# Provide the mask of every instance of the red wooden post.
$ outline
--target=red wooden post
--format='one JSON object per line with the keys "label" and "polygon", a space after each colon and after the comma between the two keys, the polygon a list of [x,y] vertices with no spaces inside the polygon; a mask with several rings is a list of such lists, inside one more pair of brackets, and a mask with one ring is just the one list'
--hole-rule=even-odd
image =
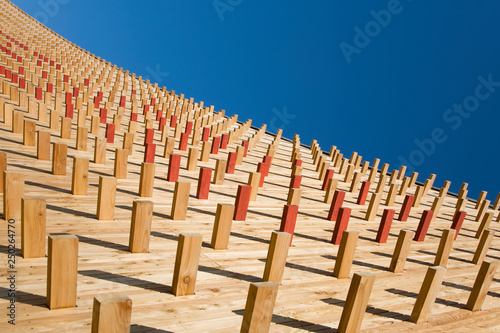
{"label": "red wooden post", "polygon": [[252,187],[249,185],[239,185],[235,202],[235,207],[233,221],[245,221],[249,204]]}
{"label": "red wooden post", "polygon": [[53,93],[53,83],[49,82],[47,84],[46,91],[50,93]]}
{"label": "red wooden post", "polygon": [[227,149],[228,139],[228,134],[222,134],[220,145],[220,148],[223,149]]}
{"label": "red wooden post", "polygon": [[291,180],[289,187],[289,188],[293,188],[296,189],[300,188],[301,184],[302,176],[300,175],[292,175]]}
{"label": "red wooden post", "polygon": [[166,121],[167,119],[163,117],[162,116],[159,120],[158,129],[160,131],[162,131],[164,126],[166,126]]}
{"label": "red wooden post", "polygon": [[100,123],[103,124],[107,122],[107,109],[103,108],[101,108],[100,111]]}
{"label": "red wooden post", "polygon": [[156,116],[156,121],[158,121],[162,118],[163,112],[162,110],[158,110]]}
{"label": "red wooden post", "polygon": [[212,154],[218,154],[219,149],[220,145],[220,137],[214,137],[212,142],[211,153]]}
{"label": "red wooden post", "polygon": [[126,103],[126,96],[122,96],[121,95],[120,102],[119,106],[121,107],[125,107]]}
{"label": "red wooden post", "polygon": [[147,163],[154,163],[155,158],[156,144],[151,143],[147,143],[145,146],[144,162]]}
{"label": "red wooden post", "polygon": [[292,169],[296,166],[302,166],[302,160],[300,159],[295,159],[292,164]]}
{"label": "red wooden post", "polygon": [[188,122],[187,121],[186,126],[185,132],[189,135],[191,135],[193,127],[193,122]]}
{"label": "red wooden post", "polygon": [[339,209],[341,208],[345,197],[345,193],[344,191],[336,190],[334,194],[329,212],[327,219],[330,221],[334,221],[337,217]]}
{"label": "red wooden post", "polygon": [[298,206],[296,205],[285,205],[283,211],[280,228],[280,232],[286,232],[290,234],[291,235],[290,242],[291,247],[297,217],[298,213]]}
{"label": "red wooden post", "polygon": [[134,121],[137,122],[138,116],[138,114],[136,113],[131,113],[131,116],[130,121]]}
{"label": "red wooden post", "polygon": [[257,172],[261,173],[259,187],[263,187],[265,177],[267,177],[269,172],[269,166],[266,164],[262,162],[260,162],[258,163]]}
{"label": "red wooden post", "polygon": [[73,98],[73,96],[71,92],[66,92],[65,97],[65,103],[68,104],[72,104]]}
{"label": "red wooden post", "polygon": [[73,93],[72,97],[78,97],[79,93],[79,87],[73,87]]}
{"label": "red wooden post", "polygon": [[331,241],[331,243],[335,245],[339,245],[340,244],[343,232],[348,229],[347,228],[351,212],[350,208],[343,207],[339,209]]}
{"label": "red wooden post", "polygon": [[42,100],[43,98],[43,92],[42,87],[36,87],[35,92],[35,96],[37,100]]}
{"label": "red wooden post", "polygon": [[152,144],[154,140],[154,137],[155,133],[154,129],[150,128],[147,128],[145,134],[144,146],[146,146],[148,144]]}
{"label": "red wooden post", "polygon": [[177,116],[173,115],[172,114],[170,122],[170,126],[171,128],[175,128],[177,121]]}
{"label": "red wooden post", "polygon": [[151,98],[151,104],[149,105],[154,106],[156,102],[156,98]]}
{"label": "red wooden post", "polygon": [[209,139],[210,132],[210,128],[208,127],[204,127],[206,128],[203,128],[202,140],[203,142],[207,142]]}
{"label": "red wooden post", "polygon": [[66,104],[65,115],[68,118],[73,119],[74,112],[74,108],[73,104],[69,103],[70,104]]}
{"label": "red wooden post", "polygon": [[107,123],[106,126],[106,135],[107,143],[114,143],[115,129],[115,124],[109,123]]}
{"label": "red wooden post", "polygon": [[326,172],[323,183],[321,190],[324,191],[326,191],[328,185],[329,179],[333,178],[334,174],[334,170],[332,169],[328,169]]}
{"label": "red wooden post", "polygon": [[272,160],[272,156],[269,156],[267,155],[263,157],[263,161],[262,162],[268,165],[269,168],[267,169],[269,170],[271,166]]}
{"label": "red wooden post", "polygon": [[243,147],[245,148],[244,151],[243,157],[246,157],[248,152],[249,145],[249,141],[247,140],[248,141],[243,141],[242,144]]}
{"label": "red wooden post", "polygon": [[424,240],[430,224],[433,215],[433,211],[429,210],[424,210],[423,214],[422,215],[416,232],[414,238],[414,240],[419,242]]}
{"label": "red wooden post", "polygon": [[188,133],[181,133],[181,137],[179,143],[179,150],[181,151],[185,151],[187,150],[189,135]]}
{"label": "red wooden post", "polygon": [[450,228],[456,230],[455,236],[455,240],[456,239],[463,223],[465,218],[467,214],[465,211],[457,211],[454,215],[452,224]]}
{"label": "red wooden post", "polygon": [[358,197],[357,202],[358,205],[364,205],[366,201],[367,196],[370,188],[371,183],[367,181],[364,181],[362,184]]}
{"label": "red wooden post", "polygon": [[226,173],[230,174],[234,174],[236,163],[237,153],[235,152],[230,152],[228,155],[228,157],[226,167]]}
{"label": "red wooden post", "polygon": [[26,89],[26,79],[24,77],[20,77],[19,80],[19,89]]}
{"label": "red wooden post", "polygon": [[145,115],[148,111],[149,113],[149,105],[144,105],[143,110],[143,115]]}
{"label": "red wooden post", "polygon": [[398,218],[399,221],[407,221],[410,211],[414,201],[414,196],[412,195],[406,195]]}
{"label": "red wooden post", "polygon": [[384,210],[376,238],[376,242],[381,243],[386,243],[390,230],[395,213],[395,210],[391,209],[384,209]]}
{"label": "red wooden post", "polygon": [[176,182],[178,179],[180,167],[181,157],[181,155],[172,154],[170,155],[169,164],[169,168],[167,177],[167,181],[172,182]]}
{"label": "red wooden post", "polygon": [[212,168],[207,168],[201,167],[200,170],[199,178],[198,182],[197,193],[196,195],[197,199],[208,199],[210,185],[210,181],[212,172]]}

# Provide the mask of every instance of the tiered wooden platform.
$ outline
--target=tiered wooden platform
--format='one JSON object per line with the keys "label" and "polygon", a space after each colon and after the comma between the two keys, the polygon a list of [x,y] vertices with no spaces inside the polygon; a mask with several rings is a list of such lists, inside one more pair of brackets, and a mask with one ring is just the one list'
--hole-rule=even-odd
{"label": "tiered wooden platform", "polygon": [[[500,241],[494,231],[498,230],[498,200],[492,205],[484,200],[462,200],[446,192],[448,184],[442,189],[420,175],[418,184],[401,170],[391,178],[381,164],[372,172],[375,162],[365,162],[354,153],[338,151],[335,147],[324,153],[315,141],[309,146],[301,145],[298,135],[291,141],[251,126],[203,104],[152,84],[80,49],[38,23],[7,1],[0,0],[0,171],[24,177],[23,193],[16,193],[7,175],[1,197],[6,203],[2,212],[16,222],[0,221],[0,252],[1,262],[0,305],[4,310],[9,304],[9,238],[16,241],[16,326],[8,324],[9,317],[2,315],[0,330],[47,332],[90,332],[95,297],[124,294],[132,300],[131,332],[235,332],[241,329],[250,284],[262,282],[272,232],[279,230],[286,200],[298,200],[290,197],[291,174],[303,176],[294,186],[301,190],[295,227],[275,305],[267,303],[257,310],[272,311],[271,332],[334,331],[338,328],[354,273],[367,272],[374,275],[373,289],[360,292],[359,297],[369,299],[365,314],[362,300],[353,313],[353,319],[362,319],[361,331],[500,331],[500,280],[494,277],[489,287],[486,279],[482,286],[489,291],[479,312],[465,309],[482,262],[471,262],[481,242],[476,232],[483,226],[492,243],[484,245],[486,263],[500,259]],[[76,273],[76,306],[49,309],[47,297],[49,249],[32,258],[22,252],[21,223],[35,223],[44,220],[47,229],[26,229],[24,252],[35,243],[32,239],[41,234],[45,249],[47,236],[64,233],[78,237],[77,267],[62,266],[61,272]],[[346,230],[359,232],[351,268],[347,270],[348,278],[334,278],[334,267],[339,260],[339,246],[331,243],[334,228],[341,223],[327,220],[331,205],[325,202],[326,188],[335,186],[335,181],[323,181],[333,174],[338,190],[346,193],[341,207],[352,209]],[[211,242],[218,204],[235,205],[239,186],[247,184],[259,169],[264,175],[269,165],[269,173],[242,221],[233,220],[227,249],[214,250]],[[172,284],[180,234],[201,234],[202,242],[193,295],[175,296]],[[131,254],[129,246],[133,204],[138,199],[154,202],[148,252]],[[416,231],[425,211],[435,211],[424,241],[412,241],[403,272],[395,274],[389,269],[400,231],[404,229]],[[434,265],[439,246],[444,230],[450,228],[457,211],[465,211],[466,217],[451,248],[443,279],[423,284],[427,271]],[[190,183],[186,218],[182,216],[184,199],[177,195],[178,218],[172,220],[175,180],[170,153],[181,156],[178,180]],[[216,172],[216,164],[228,161],[234,173],[220,173],[219,184],[210,184],[208,199],[199,199],[197,193],[201,167],[212,169],[212,179]],[[139,196],[141,166],[145,160],[156,165],[152,195]],[[101,220],[97,215],[100,177],[116,177],[116,202],[112,204],[113,193],[101,196]],[[410,318],[418,295],[423,298],[429,288],[437,293],[437,299],[428,298],[430,312],[419,319]],[[385,209],[393,209],[395,214],[386,243],[375,241]],[[39,198],[45,200],[46,216],[36,214],[36,206],[26,205],[23,222],[20,207],[21,198]],[[73,180],[74,158],[89,159],[88,170]],[[216,140],[223,140],[223,148],[204,161],[203,147],[212,149]],[[95,156],[97,137],[105,143],[105,158],[100,165]],[[249,148],[247,156],[233,166],[232,159],[246,144]],[[373,218],[365,219],[376,192],[380,194],[380,205],[372,208]],[[50,146],[43,140],[45,131],[52,145],[49,160],[39,159]],[[409,214],[406,222],[397,220],[406,200]],[[125,147],[124,161],[115,165],[116,151]],[[411,200],[425,190],[418,207],[411,207]],[[365,204],[357,204],[362,189],[368,190]],[[74,195],[72,184],[84,189],[87,195]],[[55,250],[54,256],[71,257],[70,251]],[[188,157],[192,148],[198,148],[198,157],[193,154],[188,171]],[[154,138],[146,137],[146,127],[154,128]],[[9,237],[8,224],[15,226],[15,237]],[[204,142],[203,128],[210,128],[210,137]],[[302,168],[292,168],[293,160],[302,160]],[[64,282],[50,286],[55,294]],[[149,146],[145,141],[156,144],[154,157]],[[127,144],[135,130],[129,156]],[[286,254],[286,248],[281,245],[276,250]],[[147,212],[136,220],[147,221]],[[395,193],[393,204],[386,198]],[[402,194],[391,183],[404,188]],[[350,262],[346,254],[343,265]]]}

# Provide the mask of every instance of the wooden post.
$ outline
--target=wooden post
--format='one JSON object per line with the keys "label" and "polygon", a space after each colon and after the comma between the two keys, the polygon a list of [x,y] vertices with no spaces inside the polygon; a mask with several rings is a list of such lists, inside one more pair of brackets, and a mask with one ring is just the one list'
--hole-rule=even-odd
{"label": "wooden post", "polygon": [[301,189],[289,189],[287,200],[287,205],[294,205],[299,206],[300,201],[301,197],[302,191]]}
{"label": "wooden post", "polygon": [[22,212],[22,200],[21,200],[24,196],[24,174],[16,173],[9,171],[4,171],[2,177],[3,175],[3,209],[4,215],[3,217],[5,221],[12,219],[18,220],[17,219],[21,218]]}
{"label": "wooden post", "polygon": [[117,179],[126,179],[127,177],[128,155],[128,154],[127,150],[123,149],[118,149],[118,147],[115,151],[114,172],[114,177]]}
{"label": "wooden post", "polygon": [[76,307],[77,285],[78,255],[78,239],[76,236],[67,234],[48,235],[48,250],[47,273],[47,289],[46,294],[48,306],[50,310],[61,308]]}
{"label": "wooden post", "polygon": [[0,193],[4,193],[4,171],[7,171],[7,153],[3,152],[0,152]]}
{"label": "wooden post", "polygon": [[127,295],[101,295],[94,298],[92,316],[92,326],[91,333],[105,333],[109,332],[118,333],[125,333],[130,332],[132,308],[132,301]]}
{"label": "wooden post", "polygon": [[228,156],[226,163],[226,168],[225,173],[232,174],[234,174],[236,165],[236,160],[237,156],[235,152],[230,152],[229,151]]}
{"label": "wooden post", "polygon": [[408,188],[409,187],[410,179],[409,177],[404,177],[403,181],[400,188],[399,195],[405,195]]}
{"label": "wooden post", "polygon": [[406,195],[399,215],[398,220],[403,222],[407,221],[412,205],[413,205],[414,197],[413,195]]}
{"label": "wooden post", "polygon": [[253,172],[249,174],[248,186],[249,184],[252,188],[250,197],[250,201],[256,201],[259,187],[260,182],[260,178],[261,174],[257,172]]}
{"label": "wooden post", "polygon": [[437,266],[429,267],[426,274],[415,304],[410,317],[410,321],[418,324],[419,323],[426,322],[431,312],[432,307],[435,301],[446,270],[445,268]]}
{"label": "wooden post", "polygon": [[25,258],[41,258],[45,257],[46,231],[46,201],[42,198],[28,198],[24,197],[21,202],[22,209],[21,218],[21,255]]}
{"label": "wooden post", "polygon": [[257,283],[251,283],[249,289],[241,328],[240,333],[262,332],[268,332],[269,330],[275,303],[278,291],[278,285],[273,282],[259,282]]}
{"label": "wooden post", "polygon": [[71,128],[72,122],[71,124],[71,119],[66,117],[62,117],[61,120],[61,128],[60,135],[61,139],[71,139]]}
{"label": "wooden post", "polygon": [[77,140],[76,147],[78,151],[85,151],[87,150],[88,132],[88,128],[86,127],[78,127],[77,132]]}
{"label": "wooden post", "polygon": [[235,207],[233,220],[238,221],[245,221],[249,204],[251,191],[252,190],[251,186],[247,185],[239,185],[235,202]]}
{"label": "wooden post", "polygon": [[359,234],[359,231],[344,231],[342,237],[335,264],[333,273],[334,277],[341,279],[342,278],[348,278],[349,276],[353,260],[357,242]]}
{"label": "wooden post", "polygon": [[483,217],[489,208],[490,204],[490,200],[484,200],[480,206],[480,207],[475,220],[477,222],[481,221],[483,218]]}
{"label": "wooden post", "polygon": [[492,212],[487,212],[489,213],[485,213],[482,220],[480,225],[475,235],[475,238],[479,239],[482,234],[484,231],[484,230],[488,229],[492,220],[494,216],[494,213]]}
{"label": "wooden post", "polygon": [[103,137],[95,137],[94,156],[94,163],[97,164],[105,164],[106,156],[106,139]]}
{"label": "wooden post", "polygon": [[365,181],[362,184],[357,200],[357,204],[359,205],[363,205],[365,204],[369,189],[370,189],[370,183]]}
{"label": "wooden post", "polygon": [[404,268],[411,244],[413,238],[415,234],[413,231],[409,230],[402,229],[399,234],[393,255],[391,261],[390,265],[389,270],[394,273],[403,273]]}
{"label": "wooden post", "polygon": [[222,159],[217,159],[216,164],[215,171],[212,183],[216,185],[223,185],[226,171],[227,161]]}
{"label": "wooden post", "polygon": [[206,168],[202,167],[201,169],[200,167],[199,177],[198,181],[196,198],[204,200],[208,199],[210,186],[210,181],[212,172],[212,168]]}
{"label": "wooden post", "polygon": [[42,160],[50,160],[50,132],[48,131],[42,131],[40,130],[36,132],[38,132],[37,153],[37,159]]}
{"label": "wooden post", "polygon": [[455,235],[455,229],[444,229],[442,234],[434,262],[434,266],[438,266],[446,268],[449,256],[452,248]]}
{"label": "wooden post", "polygon": [[90,128],[91,134],[95,135],[99,135],[100,127],[100,118],[97,116],[92,116],[91,119],[91,130]]}
{"label": "wooden post", "polygon": [[291,246],[297,218],[298,212],[298,206],[292,205],[285,205],[283,210],[281,222],[279,231],[288,233],[292,236],[290,238],[290,242],[289,246]]}
{"label": "wooden post", "polygon": [[12,122],[12,132],[16,134],[21,134],[23,133],[24,113],[25,112],[19,111],[15,111],[14,109],[13,113]]}
{"label": "wooden post", "polygon": [[173,199],[171,211],[171,218],[174,220],[185,220],[187,212],[189,197],[190,187],[191,183],[187,181],[177,181],[175,184],[174,194]]}
{"label": "wooden post", "polygon": [[99,179],[98,198],[97,209],[97,213],[96,215],[98,220],[113,220],[114,216],[115,203],[116,197],[116,187],[117,183],[116,178],[110,177],[100,176]]}
{"label": "wooden post", "polygon": [[218,203],[217,206],[216,215],[213,230],[211,242],[211,247],[215,250],[222,250],[228,248],[229,239],[234,212],[234,205],[230,204],[224,204]]}
{"label": "wooden post", "polygon": [[375,274],[361,272],[363,273],[354,273],[349,289],[345,304],[342,313],[337,332],[339,333],[354,332],[359,332],[364,314],[366,310],[375,279]]}
{"label": "wooden post", "polygon": [[35,146],[36,142],[36,122],[32,120],[24,120],[23,142],[23,145],[28,146]]}
{"label": "wooden post", "polygon": [[347,230],[349,220],[351,213],[351,209],[349,208],[340,208],[338,211],[338,216],[337,216],[335,225],[333,233],[331,240],[331,243],[335,245],[339,245],[341,243],[341,239],[344,231]]}
{"label": "wooden post", "polygon": [[478,244],[477,248],[473,257],[472,262],[477,265],[482,264],[483,261],[485,257],[490,246],[492,240],[495,233],[495,231],[490,229],[486,229],[482,234],[481,238]]}
{"label": "wooden post", "polygon": [[424,192],[424,187],[422,186],[416,186],[416,190],[415,191],[413,207],[415,207],[415,208],[419,207],[420,203],[421,200]]}
{"label": "wooden post", "polygon": [[189,150],[189,154],[187,164],[187,170],[190,171],[196,171],[198,158],[199,154],[199,149],[197,148],[190,148]]}
{"label": "wooden post", "polygon": [[424,210],[421,216],[421,218],[418,226],[417,229],[414,240],[419,242],[424,241],[425,238],[430,224],[432,220],[433,215],[433,211],[431,210]]}
{"label": "wooden post", "polygon": [[202,145],[202,148],[200,160],[202,162],[208,162],[209,160],[211,148],[211,146],[210,142],[206,141],[204,141]]}
{"label": "wooden post", "polygon": [[390,230],[392,224],[393,218],[395,214],[395,210],[389,209],[385,209],[382,216],[381,223],[380,223],[376,238],[376,242],[381,243],[386,243]]}
{"label": "wooden post", "polygon": [[373,193],[371,197],[370,201],[365,218],[366,221],[374,221],[377,213],[381,198],[381,193]]}
{"label": "wooden post", "polygon": [[141,170],[138,195],[141,197],[152,197],[153,193],[155,173],[155,164],[151,163],[141,162]]}
{"label": "wooden post", "polygon": [[390,188],[387,196],[386,199],[385,205],[388,206],[393,206],[394,204],[398,189],[400,184],[394,183],[390,185]]}
{"label": "wooden post", "polygon": [[379,178],[376,189],[375,193],[380,193],[381,195],[384,191],[385,186],[386,184],[387,176],[385,175],[380,175]]}
{"label": "wooden post", "polygon": [[327,189],[325,194],[324,203],[331,204],[333,197],[338,185],[338,180],[333,178],[329,180]]}
{"label": "wooden post", "polygon": [[130,230],[129,245],[129,251],[133,253],[147,253],[149,250],[149,244],[152,218],[153,214],[153,207],[154,205],[152,201],[134,200],[132,208],[132,217]]}
{"label": "wooden post", "polygon": [[327,218],[330,221],[335,221],[338,215],[338,211],[342,206],[345,196],[345,192],[343,191],[337,190],[334,195]]}
{"label": "wooden post", "polygon": [[481,192],[476,202],[474,209],[479,209],[483,202],[485,200],[487,195],[487,191],[481,191]]}
{"label": "wooden post", "polygon": [[81,158],[75,157],[73,161],[72,185],[71,193],[74,195],[87,195],[89,164],[89,160],[85,158]]}
{"label": "wooden post", "polygon": [[180,234],[179,237],[172,284],[172,293],[176,296],[193,295],[194,293],[195,287],[202,242],[202,236],[199,234]]}
{"label": "wooden post", "polygon": [[67,146],[66,144],[58,143],[53,143],[53,147],[52,174],[55,175],[66,175],[67,157]]}
{"label": "wooden post", "polygon": [[487,295],[489,287],[492,281],[498,266],[498,261],[483,261],[483,262],[477,275],[474,285],[472,289],[465,308],[473,311],[477,311],[481,310],[482,305]]}
{"label": "wooden post", "polygon": [[289,186],[289,188],[300,188],[302,179],[302,177],[303,176],[295,174],[297,175],[292,175],[291,178]]}
{"label": "wooden post", "polygon": [[265,282],[270,281],[280,285],[281,283],[285,267],[288,251],[290,245],[291,239],[291,235],[286,232],[279,232],[273,231],[271,237],[267,255],[266,263],[262,280]]}
{"label": "wooden post", "polygon": [[451,227],[452,230],[453,228],[456,232],[455,235],[455,239],[456,239],[460,230],[464,220],[467,214],[466,212],[457,210],[455,213]]}
{"label": "wooden post", "polygon": [[170,157],[169,162],[169,166],[167,178],[167,181],[171,182],[175,182],[178,181],[180,168],[181,155],[171,154]]}
{"label": "wooden post", "polygon": [[133,151],[134,137],[135,136],[134,133],[130,133],[126,132],[128,133],[124,133],[123,145],[122,148],[128,151],[128,155],[132,155]]}

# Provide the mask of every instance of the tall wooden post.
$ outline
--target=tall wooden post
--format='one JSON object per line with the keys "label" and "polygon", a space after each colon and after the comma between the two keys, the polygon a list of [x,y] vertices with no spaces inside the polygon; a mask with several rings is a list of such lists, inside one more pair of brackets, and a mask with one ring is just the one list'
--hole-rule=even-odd
{"label": "tall wooden post", "polygon": [[444,229],[442,234],[434,262],[434,266],[440,266],[446,268],[449,256],[452,248],[455,235],[455,229]]}
{"label": "tall wooden post", "polygon": [[415,233],[413,231],[409,230],[402,229],[399,234],[393,255],[391,261],[390,265],[389,270],[394,273],[403,273],[404,268],[411,244],[413,238]]}
{"label": "tall wooden post", "polygon": [[22,202],[21,200],[24,196],[24,174],[16,173],[9,171],[4,171],[3,175],[3,204],[4,220],[7,221],[11,219],[17,219],[21,218],[22,212]]}
{"label": "tall wooden post", "polygon": [[424,210],[421,217],[417,230],[415,234],[414,240],[419,242],[424,241],[425,238],[430,224],[433,216],[433,211],[431,210]]}
{"label": "tall wooden post", "polygon": [[4,193],[4,171],[7,171],[7,153],[3,152],[0,152],[0,193]]}
{"label": "tall wooden post", "polygon": [[139,185],[139,190],[138,195],[141,197],[152,197],[153,193],[155,173],[155,163],[148,163],[142,162],[141,167],[141,171]]}
{"label": "tall wooden post", "polygon": [[118,149],[118,147],[115,151],[114,172],[114,177],[117,179],[126,179],[127,177],[128,155],[128,151],[123,149]]}
{"label": "tall wooden post", "polygon": [[381,243],[386,243],[390,230],[395,212],[394,210],[390,209],[385,209],[382,216],[381,223],[380,223],[376,238],[376,242]]}
{"label": "tall wooden post", "polygon": [[365,218],[366,221],[374,221],[377,213],[381,198],[381,193],[373,193],[371,197],[370,201]]}
{"label": "tall wooden post", "polygon": [[72,185],[71,191],[73,195],[87,195],[88,181],[89,164],[89,160],[85,158],[75,157],[73,161]]}
{"label": "tall wooden post", "polygon": [[132,216],[130,232],[129,243],[129,251],[133,253],[145,253],[149,251],[149,244],[152,218],[153,214],[153,207],[154,205],[152,201],[134,200],[132,208]]}
{"label": "tall wooden post", "polygon": [[359,231],[344,231],[342,237],[336,260],[333,273],[334,277],[341,279],[342,278],[348,278],[349,276],[353,260],[357,242],[359,234]]}
{"label": "tall wooden post", "polygon": [[478,273],[473,287],[467,302],[466,308],[472,311],[477,311],[481,310],[482,305],[487,295],[489,287],[492,281],[498,266],[498,261],[483,261],[480,269]]}
{"label": "tall wooden post", "polygon": [[223,185],[224,181],[226,167],[227,161],[222,159],[218,159],[216,163],[215,171],[213,179],[213,184],[218,185]]}
{"label": "tall wooden post", "polygon": [[196,198],[204,200],[208,199],[210,187],[210,181],[212,172],[212,168],[206,168],[202,167],[200,169],[198,181]]}
{"label": "tall wooden post", "polygon": [[173,201],[171,211],[171,218],[174,220],[184,220],[186,219],[189,197],[190,187],[191,183],[187,181],[177,181],[175,184]]}
{"label": "tall wooden post", "polygon": [[106,139],[103,137],[95,137],[94,156],[94,163],[97,164],[105,164],[106,158]]}
{"label": "tall wooden post", "polygon": [[259,187],[260,182],[260,178],[261,174],[257,172],[253,172],[249,174],[249,176],[248,185],[252,187],[250,198],[250,201],[256,201]]}
{"label": "tall wooden post", "polygon": [[264,282],[269,281],[273,282],[279,285],[281,284],[289,248],[291,240],[291,235],[286,232],[279,232],[273,231],[271,237],[264,271],[263,280]]}
{"label": "tall wooden post", "polygon": [[349,289],[346,301],[342,313],[337,332],[339,333],[352,332],[358,332],[361,326],[363,317],[366,310],[375,279],[375,274],[361,272],[363,273],[354,273]]}
{"label": "tall wooden post", "polygon": [[67,157],[67,146],[66,144],[58,143],[53,143],[53,147],[52,172],[53,175],[66,175]]}
{"label": "tall wooden post", "polygon": [[45,257],[46,231],[46,201],[42,198],[28,198],[24,197],[21,202],[22,203],[21,226],[21,255],[25,258],[38,258]]}
{"label": "tall wooden post", "polygon": [[35,146],[36,142],[36,122],[32,120],[24,120],[23,142],[23,145],[28,146]]}
{"label": "tall wooden post", "polygon": [[78,255],[78,239],[76,236],[67,234],[59,234],[57,235],[49,235],[48,240],[47,284],[47,304],[50,310],[61,308],[76,307],[77,285]]}
{"label": "tall wooden post", "polygon": [[235,208],[233,220],[238,221],[245,221],[250,200],[251,186],[245,185],[239,185],[235,202]]}
{"label": "tall wooden post", "polygon": [[419,323],[426,322],[431,312],[431,309],[435,301],[446,270],[445,268],[437,266],[429,267],[426,274],[415,304],[410,317],[410,321],[418,324]]}
{"label": "tall wooden post", "polygon": [[194,171],[196,170],[199,153],[199,149],[197,148],[190,148],[189,150],[189,154],[187,162],[187,170],[190,171]]}
{"label": "tall wooden post", "polygon": [[228,248],[229,239],[234,212],[234,205],[230,204],[224,204],[218,203],[211,241],[211,247],[215,250],[222,250]]}
{"label": "tall wooden post", "polygon": [[192,295],[194,293],[197,275],[202,242],[202,236],[199,234],[180,234],[178,242],[177,251],[174,269],[172,287],[172,293],[176,296]]}
{"label": "tall wooden post", "polygon": [[350,208],[346,208],[345,207],[339,209],[331,241],[331,243],[335,245],[339,245],[341,243],[341,239],[345,230],[347,230],[349,219],[351,214],[351,210]]}
{"label": "tall wooden post", "polygon": [[116,178],[112,177],[108,177],[100,176],[99,181],[98,195],[97,212],[96,216],[98,220],[113,220],[114,216],[115,205],[116,195],[116,189],[117,183]]}
{"label": "tall wooden post", "polygon": [[92,326],[91,333],[106,333],[110,332],[117,333],[126,333],[130,332],[132,308],[132,301],[127,295],[101,295],[94,298],[92,316]]}
{"label": "tall wooden post", "polygon": [[50,160],[50,137],[51,135],[49,131],[43,131],[39,130],[38,132],[37,149],[37,159],[42,160]]}
{"label": "tall wooden post", "polygon": [[87,151],[88,132],[88,128],[86,127],[78,127],[77,132],[77,144],[76,142],[77,150],[80,151]]}
{"label": "tall wooden post", "polygon": [[488,250],[490,246],[492,240],[495,233],[495,231],[490,229],[486,229],[482,234],[481,238],[479,242],[472,260],[473,263],[477,265],[481,264],[486,256]]}
{"label": "tall wooden post", "polygon": [[269,330],[275,303],[278,291],[278,285],[273,282],[260,282],[256,283],[251,283],[250,285],[240,332],[242,333],[259,332],[268,332]]}

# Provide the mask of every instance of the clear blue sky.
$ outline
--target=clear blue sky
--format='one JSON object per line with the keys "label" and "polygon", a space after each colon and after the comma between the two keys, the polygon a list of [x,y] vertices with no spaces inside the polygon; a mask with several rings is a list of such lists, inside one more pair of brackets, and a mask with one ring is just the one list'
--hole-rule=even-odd
{"label": "clear blue sky", "polygon": [[469,182],[469,196],[476,198],[481,190],[488,190],[488,199],[494,200],[500,189],[498,146],[499,141],[500,79],[499,1],[410,0],[392,1],[254,1],[246,0],[164,1],[101,1],[51,0],[27,1],[13,0],[15,4],[67,39],[105,59],[186,95],[226,110],[227,114],[238,114],[241,121],[250,118],[257,127],[266,122],[270,129],[283,128],[285,136],[291,138],[297,132],[306,145],[316,138],[324,151],[336,144],[345,155],[355,151],[370,161],[377,157],[397,168],[406,160],[420,173],[420,182],[435,172],[438,176],[436,185],[441,186],[445,179],[452,181],[452,190],[456,192],[462,181]]}

